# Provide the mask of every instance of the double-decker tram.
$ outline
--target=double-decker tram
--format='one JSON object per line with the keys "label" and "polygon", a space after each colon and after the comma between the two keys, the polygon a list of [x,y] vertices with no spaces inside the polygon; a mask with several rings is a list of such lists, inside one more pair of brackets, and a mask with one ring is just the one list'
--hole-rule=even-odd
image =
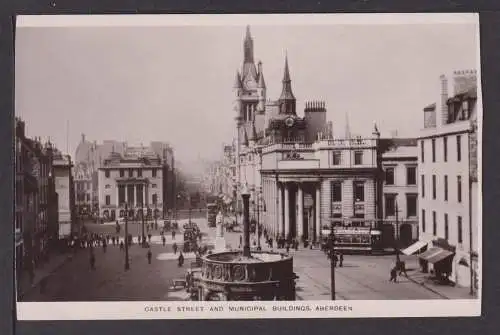
{"label": "double-decker tram", "polygon": [[334,239],[334,250],[343,253],[365,253],[370,254],[375,251],[380,251],[382,248],[381,230],[377,228],[375,221],[369,221],[361,219],[348,219],[350,220],[337,221],[329,226],[323,226],[321,231],[323,248],[329,248],[331,245],[332,232]]}

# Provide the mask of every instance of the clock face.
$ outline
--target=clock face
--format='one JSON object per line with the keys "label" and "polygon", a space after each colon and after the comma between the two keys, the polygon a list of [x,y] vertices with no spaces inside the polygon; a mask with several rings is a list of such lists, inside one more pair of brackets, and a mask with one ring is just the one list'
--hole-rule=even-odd
{"label": "clock face", "polygon": [[290,117],[285,120],[285,125],[288,127],[292,127],[294,123],[294,119]]}

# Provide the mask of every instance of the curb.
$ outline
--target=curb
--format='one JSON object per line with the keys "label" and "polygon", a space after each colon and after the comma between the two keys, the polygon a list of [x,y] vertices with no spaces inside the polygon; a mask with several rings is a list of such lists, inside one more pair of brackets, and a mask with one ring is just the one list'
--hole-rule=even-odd
{"label": "curb", "polygon": [[450,300],[450,298],[449,297],[434,289],[430,287],[422,282],[418,282],[418,281],[414,279],[409,276],[405,277],[412,282],[419,285],[432,292],[436,294],[441,297],[441,298]]}
{"label": "curb", "polygon": [[66,256],[63,261],[54,268],[49,273],[42,277],[40,277],[38,281],[27,288],[24,292],[20,292],[19,296],[19,300],[22,300],[26,294],[30,293],[32,291],[37,288],[42,280],[48,277],[56,272],[60,269],[71,260],[72,260],[74,256],[75,255],[71,254]]}

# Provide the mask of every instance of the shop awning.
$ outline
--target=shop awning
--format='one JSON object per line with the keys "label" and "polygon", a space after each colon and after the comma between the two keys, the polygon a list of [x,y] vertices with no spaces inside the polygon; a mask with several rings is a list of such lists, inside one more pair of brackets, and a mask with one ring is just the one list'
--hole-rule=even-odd
{"label": "shop awning", "polygon": [[428,250],[420,255],[419,258],[423,259],[429,262],[430,263],[436,263],[454,254],[453,253],[453,252],[442,249],[437,247],[433,247]]}
{"label": "shop awning", "polygon": [[425,247],[429,242],[425,241],[418,241],[408,247],[406,249],[402,250],[402,253],[406,255],[411,255]]}

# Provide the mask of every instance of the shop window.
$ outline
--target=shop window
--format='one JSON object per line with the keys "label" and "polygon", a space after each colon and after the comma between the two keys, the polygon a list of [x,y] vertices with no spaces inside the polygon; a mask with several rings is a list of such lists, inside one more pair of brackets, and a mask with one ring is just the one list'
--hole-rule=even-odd
{"label": "shop window", "polygon": [[340,182],[332,182],[331,184],[332,202],[341,202],[342,200],[342,183]]}

